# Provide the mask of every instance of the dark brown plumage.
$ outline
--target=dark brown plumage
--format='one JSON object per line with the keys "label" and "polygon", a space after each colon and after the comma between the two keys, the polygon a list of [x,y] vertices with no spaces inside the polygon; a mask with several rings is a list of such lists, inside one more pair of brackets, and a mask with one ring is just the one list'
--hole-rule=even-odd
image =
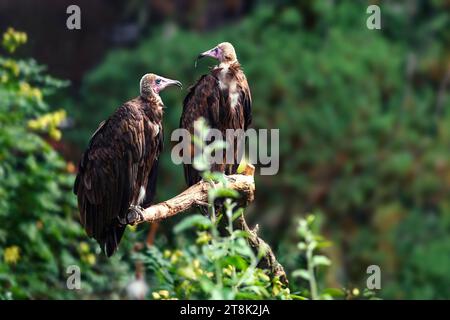
{"label": "dark brown plumage", "polygon": [[[240,129],[247,130],[252,121],[251,108],[251,95],[249,85],[237,59],[233,46],[229,43],[225,42],[199,55],[199,58],[209,56],[219,60],[220,64],[212,69],[210,73],[202,76],[195,85],[191,87],[183,103],[183,110],[180,122],[180,127],[186,129],[193,135],[194,130],[194,121],[202,117],[206,120],[211,128],[219,129],[222,133],[224,138],[226,129]],[[189,164],[184,164],[184,170],[186,182],[189,186],[194,184],[201,179],[200,174]],[[211,170],[223,172],[227,174],[235,173],[240,159],[235,159],[235,165],[213,165]],[[191,152],[195,149],[191,146]]]}
{"label": "dark brown plumage", "polygon": [[181,86],[179,82],[151,74],[146,74],[142,79],[140,85],[141,95],[118,108],[112,116],[101,124],[91,138],[87,149],[82,156],[78,168],[78,173],[74,187],[74,192],[78,197],[78,205],[80,213],[80,220],[88,235],[96,239],[107,256],[111,256],[116,250],[127,224],[127,213],[130,206],[149,206],[155,194],[158,159],[163,147],[163,129],[162,125],[163,105],[159,92],[166,87],[173,84]]}

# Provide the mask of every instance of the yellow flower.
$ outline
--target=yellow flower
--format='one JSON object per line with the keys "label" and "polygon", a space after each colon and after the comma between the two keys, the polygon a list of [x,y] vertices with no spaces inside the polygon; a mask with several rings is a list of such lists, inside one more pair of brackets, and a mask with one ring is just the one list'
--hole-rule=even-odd
{"label": "yellow flower", "polygon": [[198,236],[196,240],[196,244],[203,245],[201,244],[206,244],[211,240],[211,236],[210,233],[206,232],[198,232]]}
{"label": "yellow flower", "polygon": [[173,264],[177,263],[178,259],[178,258],[179,257],[174,254],[173,253],[170,259],[170,262]]}
{"label": "yellow flower", "polygon": [[2,62],[2,67],[6,70],[10,69],[9,70],[11,74],[12,73],[16,78],[19,74],[20,70],[19,66],[15,61],[11,59],[7,59]]}
{"label": "yellow flower", "polygon": [[29,120],[28,123],[28,128],[32,130],[36,130],[39,129],[39,123],[38,121],[33,119],[34,120]]}
{"label": "yellow flower", "polygon": [[234,270],[234,267],[230,265],[229,265],[225,268],[223,268],[223,273],[226,275],[231,277]]}
{"label": "yellow flower", "polygon": [[153,299],[157,300],[160,299],[161,299],[161,297],[159,293],[157,292],[152,292],[152,295]]}
{"label": "yellow flower", "polygon": [[[26,98],[30,99],[34,99],[38,101],[41,101],[43,96],[41,91],[37,88],[31,87],[29,83],[25,82],[20,82],[19,87],[19,94]],[[51,120],[52,114],[48,114],[50,115],[46,115],[43,117],[47,117],[47,121]],[[60,111],[59,111],[53,114],[57,120],[58,119]]]}
{"label": "yellow flower", "polygon": [[79,251],[82,253],[88,253],[90,251],[90,247],[89,247],[88,243],[84,242],[81,242],[79,245]]}
{"label": "yellow flower", "polygon": [[200,261],[198,259],[194,259],[193,261],[193,265],[195,269],[201,268],[200,267]]}
{"label": "yellow flower", "polygon": [[163,255],[165,259],[166,257],[166,259],[170,257],[171,255],[171,251],[167,249],[165,251],[164,249]]}
{"label": "yellow flower", "polygon": [[161,290],[158,292],[161,297],[165,299],[169,298],[169,291],[165,290]]}
{"label": "yellow flower", "polygon": [[86,263],[90,265],[94,265],[96,262],[96,258],[94,254],[90,253],[86,255],[83,255],[82,260],[86,262]]}
{"label": "yellow flower", "polygon": [[52,139],[56,141],[59,141],[61,139],[62,135],[61,131],[57,129],[53,129],[49,131],[49,134]]}
{"label": "yellow flower", "polygon": [[185,278],[193,280],[196,280],[197,278],[197,276],[194,270],[190,267],[185,267],[178,270],[179,275],[180,275]]}
{"label": "yellow flower", "polygon": [[21,45],[27,42],[27,34],[23,32],[16,31],[16,30],[10,27],[7,30],[3,35],[3,39],[2,44],[5,49],[9,52],[12,53]]}
{"label": "yellow flower", "polygon": [[175,250],[174,254],[178,257],[179,257],[183,256],[183,252],[180,250]]}
{"label": "yellow flower", "polygon": [[5,249],[4,254],[4,261],[8,264],[15,264],[19,261],[20,257],[20,248],[17,246],[13,245]]}
{"label": "yellow flower", "polygon": [[358,288],[354,288],[352,291],[352,293],[354,296],[358,296],[360,293],[360,292]]}
{"label": "yellow flower", "polygon": [[177,262],[179,258],[179,257],[183,256],[183,252],[180,250],[175,250],[172,254],[170,260],[171,263],[173,264]]}
{"label": "yellow flower", "polygon": [[[66,113],[63,109],[55,112],[46,114],[36,119],[28,120],[28,128],[32,130],[44,131],[48,132],[49,136],[53,139],[57,141],[61,139],[62,134],[58,127],[66,118]],[[23,82],[21,85],[24,94],[28,95],[29,90],[29,85]],[[42,97],[40,91],[36,91],[33,95],[39,99]]]}

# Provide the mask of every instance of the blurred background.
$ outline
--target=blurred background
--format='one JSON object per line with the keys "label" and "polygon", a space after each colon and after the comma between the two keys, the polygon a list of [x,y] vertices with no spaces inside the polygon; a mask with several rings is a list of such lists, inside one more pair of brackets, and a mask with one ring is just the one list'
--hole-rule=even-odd
{"label": "blurred background", "polygon": [[[450,295],[450,113],[450,0],[368,1],[283,1],[229,0],[218,2],[197,0],[67,1],[0,0],[0,32],[5,32],[0,53],[0,298],[122,298],[125,287],[134,276],[133,244],[146,241],[150,227],[142,225],[127,232],[118,254],[108,260],[99,253],[98,246],[86,236],[78,221],[76,199],[71,190],[78,160],[96,126],[125,101],[137,96],[141,75],[151,72],[180,80],[187,88],[215,62],[204,60],[194,69],[196,55],[225,40],[233,44],[249,81],[253,97],[253,128],[280,128],[280,172],[274,176],[256,176],[256,199],[246,212],[249,222],[260,225],[260,234],[271,246],[288,273],[298,265],[295,229],[298,217],[314,212],[322,222],[322,231],[335,245],[326,252],[333,262],[325,280],[329,286],[365,288],[368,265],[380,265],[382,273],[382,288],[376,295],[388,299],[449,299]],[[166,136],[158,181],[157,202],[173,196],[185,189],[182,167],[172,164],[170,157],[170,132],[178,126],[185,91],[169,90],[161,94],[166,106],[164,121]],[[155,245],[163,248],[175,242],[172,229],[177,217],[162,223],[149,234]],[[77,264],[82,268],[83,291],[66,290],[66,265]],[[366,9],[372,3],[381,7],[382,30],[368,30]],[[81,8],[81,30],[68,30],[66,8],[74,2]]]}

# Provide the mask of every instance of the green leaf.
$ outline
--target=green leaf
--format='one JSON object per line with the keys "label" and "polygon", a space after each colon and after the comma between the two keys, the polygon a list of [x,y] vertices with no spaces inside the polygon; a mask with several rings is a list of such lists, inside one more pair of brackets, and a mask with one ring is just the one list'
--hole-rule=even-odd
{"label": "green leaf", "polygon": [[221,262],[221,266],[224,267],[231,265],[235,267],[239,270],[245,270],[248,266],[248,265],[247,261],[240,256],[236,255],[232,255],[234,256],[229,256],[222,260]]}
{"label": "green leaf", "polygon": [[326,256],[320,255],[313,257],[312,262],[314,266],[327,266],[331,265],[331,262]]}
{"label": "green leaf", "polygon": [[178,224],[175,227],[173,232],[177,234],[189,228],[196,226],[200,228],[206,229],[211,228],[212,224],[211,220],[206,217],[202,215],[195,215],[184,219]]}
{"label": "green leaf", "polygon": [[322,293],[325,294],[330,295],[332,297],[337,298],[341,298],[345,297],[345,293],[342,289],[336,288],[325,288]]}
{"label": "green leaf", "polygon": [[327,248],[333,245],[334,244],[330,241],[319,241],[317,244],[316,249],[320,249]]}
{"label": "green leaf", "polygon": [[244,209],[243,208],[239,208],[233,215],[232,217],[232,221],[234,221],[244,213]]}
{"label": "green leaf", "polygon": [[300,277],[301,278],[309,281],[311,279],[308,271],[303,269],[299,269],[301,270],[297,270],[292,273],[292,276],[296,278]]}
{"label": "green leaf", "polygon": [[209,190],[209,194],[208,192],[210,202],[211,202],[218,198],[237,198],[239,197],[239,193],[235,190],[227,188],[221,187],[213,189],[211,189]]}
{"label": "green leaf", "polygon": [[290,294],[289,297],[294,300],[310,300],[306,297],[294,294]]}
{"label": "green leaf", "polygon": [[249,237],[249,233],[246,231],[240,230],[237,230],[233,231],[233,233],[234,237],[239,238],[247,238]]}
{"label": "green leaf", "polygon": [[220,172],[208,172],[208,171],[203,173],[203,179],[206,181],[211,181],[226,184],[226,180],[227,181],[224,174]]}

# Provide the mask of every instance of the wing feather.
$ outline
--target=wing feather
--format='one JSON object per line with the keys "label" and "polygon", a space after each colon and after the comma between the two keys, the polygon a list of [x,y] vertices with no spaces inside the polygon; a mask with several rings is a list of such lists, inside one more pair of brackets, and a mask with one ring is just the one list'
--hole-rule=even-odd
{"label": "wing feather", "polygon": [[[192,135],[194,132],[194,122],[201,117],[203,117],[211,127],[217,127],[220,123],[220,103],[222,98],[217,78],[212,74],[202,75],[195,85],[190,88],[188,93],[183,102],[183,110],[180,121],[180,127],[188,130]],[[184,164],[184,170],[186,183],[190,186],[201,180],[201,177],[198,171],[193,168],[191,164]],[[192,142],[191,144],[191,156],[194,149]]]}
{"label": "wing feather", "polygon": [[243,108],[244,116],[244,130],[247,130],[250,125],[251,125],[252,121],[252,99],[251,95],[250,88],[246,79],[244,75],[243,78],[241,82],[241,96]]}

